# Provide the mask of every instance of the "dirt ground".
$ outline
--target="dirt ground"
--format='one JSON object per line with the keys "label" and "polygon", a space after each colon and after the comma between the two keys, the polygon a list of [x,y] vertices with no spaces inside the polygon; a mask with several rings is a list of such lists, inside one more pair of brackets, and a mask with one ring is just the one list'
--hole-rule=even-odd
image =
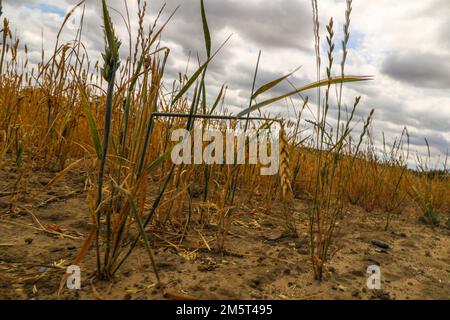
{"label": "dirt ground", "polygon": [[[419,223],[415,210],[408,208],[394,220],[390,231],[384,231],[385,213],[368,213],[359,208],[349,208],[345,218],[340,222],[334,248],[335,253],[329,263],[327,279],[321,282],[314,280],[309,258],[306,210],[307,200],[295,200],[295,209],[300,237],[296,238],[284,235],[282,221],[258,210],[258,201],[254,199],[245,206],[239,207],[225,245],[227,252],[223,254],[214,251],[216,225],[212,224],[201,230],[192,229],[181,244],[172,242],[162,231],[151,237],[155,250],[157,266],[168,292],[204,299],[450,299],[450,229],[434,228]],[[92,247],[81,264],[81,290],[64,289],[58,297],[57,291],[66,268],[76,256],[85,235],[90,231],[83,175],[76,173],[70,174],[44,194],[34,192],[48,183],[55,173],[36,169],[30,177],[24,177],[28,192],[19,195],[17,213],[7,213],[10,199],[11,184],[18,175],[12,167],[5,167],[0,172],[0,299],[161,299],[160,291],[155,287],[155,278],[146,252],[141,245],[120,270],[112,283],[93,280],[95,265],[95,251]],[[368,290],[366,284],[368,276],[366,272],[368,265],[379,265],[381,269],[381,290]],[[374,239],[389,244],[388,250],[373,244]],[[40,224],[53,233],[42,231]],[[58,236],[54,232],[62,232],[65,236]]]}

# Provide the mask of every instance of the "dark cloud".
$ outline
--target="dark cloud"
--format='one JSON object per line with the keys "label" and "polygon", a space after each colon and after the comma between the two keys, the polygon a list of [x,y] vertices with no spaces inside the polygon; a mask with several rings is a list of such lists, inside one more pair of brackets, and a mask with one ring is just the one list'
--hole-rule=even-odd
{"label": "dark cloud", "polygon": [[450,60],[448,56],[443,56],[432,53],[418,52],[405,52],[401,53],[391,53],[384,61],[381,68],[381,72],[397,80],[422,88],[442,89],[446,88],[450,88]]}
{"label": "dark cloud", "polygon": [[432,132],[424,135],[422,134],[410,134],[410,144],[414,146],[425,147],[426,145],[425,139],[427,140],[430,147],[437,149],[440,153],[444,154],[450,150],[450,142],[442,133],[436,132]]}
{"label": "dark cloud", "polygon": [[379,97],[371,97],[362,102],[362,104],[375,109],[375,119],[385,122],[413,128],[419,128],[422,130],[435,130],[443,132],[449,131],[450,127],[450,118],[446,117],[441,114],[424,109],[414,109],[403,101],[397,99],[389,96],[384,96],[380,93]]}
{"label": "dark cloud", "polygon": [[[230,1],[214,1],[210,0],[205,2],[209,25],[212,32],[217,33],[224,30],[230,31],[262,48],[288,48],[308,51],[312,48],[311,19],[309,3],[300,1],[281,0],[277,1],[266,1],[262,2],[229,0]],[[189,49],[200,49],[204,40],[196,35],[202,36],[201,29],[199,0],[184,0],[175,17],[177,28],[169,28],[167,35]],[[158,0],[152,4],[154,8],[158,7]]]}

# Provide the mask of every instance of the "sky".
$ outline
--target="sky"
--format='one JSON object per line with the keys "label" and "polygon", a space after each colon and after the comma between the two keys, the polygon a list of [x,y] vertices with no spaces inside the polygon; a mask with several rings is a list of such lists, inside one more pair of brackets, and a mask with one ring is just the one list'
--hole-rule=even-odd
{"label": "sky", "polygon": [[[346,67],[346,74],[371,75],[374,81],[345,85],[343,102],[350,107],[357,95],[363,97],[355,118],[360,123],[374,108],[373,137],[376,146],[381,149],[383,132],[388,145],[400,136],[404,127],[408,127],[412,154],[409,164],[414,163],[414,152],[424,156],[427,152],[425,138],[429,141],[434,166],[443,163],[450,143],[450,1],[446,0],[353,0],[351,18],[349,50]],[[231,39],[212,62],[207,79],[209,102],[213,100],[225,82],[228,88],[225,106],[231,112],[236,112],[248,105],[252,82],[258,51],[262,51],[257,82],[258,86],[301,67],[289,80],[298,87],[316,80],[311,0],[204,0],[214,50],[232,33]],[[162,44],[171,48],[167,69],[168,79],[176,77],[179,72],[184,72],[191,55],[188,73],[192,73],[196,66],[193,62],[198,54],[202,60],[205,56],[199,0],[150,0],[147,6],[146,25],[151,24],[162,5],[167,3],[160,21],[165,21],[176,7],[180,7],[162,34]],[[48,57],[53,49],[57,33],[65,15],[78,1],[74,0],[3,0],[3,15],[9,18],[13,30],[28,47],[30,61],[39,62],[42,41]],[[334,20],[336,49],[333,75],[340,75],[341,45],[346,6],[345,0],[318,0],[322,58],[326,61],[325,26],[332,16]],[[83,42],[92,60],[99,59],[104,46],[100,15],[100,0],[86,0]],[[288,117],[294,117],[294,108],[301,108],[301,102],[294,98],[294,105],[282,101],[263,110]],[[111,15],[123,44],[121,54],[126,57],[128,38],[122,17],[112,10]],[[63,32],[63,39],[73,39],[77,27],[75,23],[82,13],[79,9],[72,17]],[[303,112],[303,118],[313,120],[317,95],[315,91],[306,93],[310,99],[310,109]],[[137,0],[127,0],[134,32],[137,26]],[[266,97],[273,97],[293,88],[286,81],[272,90]],[[124,0],[107,0],[108,5],[125,14]],[[336,118],[335,105],[332,99],[330,123]]]}

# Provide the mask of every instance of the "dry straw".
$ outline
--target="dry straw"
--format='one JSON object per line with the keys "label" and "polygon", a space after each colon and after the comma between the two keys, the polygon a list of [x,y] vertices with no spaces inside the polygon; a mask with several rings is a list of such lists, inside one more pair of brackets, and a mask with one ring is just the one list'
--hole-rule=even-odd
{"label": "dry straw", "polygon": [[291,175],[290,169],[289,152],[289,146],[288,141],[284,127],[282,124],[279,132],[280,148],[280,158],[279,169],[280,181],[283,199],[287,200],[292,198]]}

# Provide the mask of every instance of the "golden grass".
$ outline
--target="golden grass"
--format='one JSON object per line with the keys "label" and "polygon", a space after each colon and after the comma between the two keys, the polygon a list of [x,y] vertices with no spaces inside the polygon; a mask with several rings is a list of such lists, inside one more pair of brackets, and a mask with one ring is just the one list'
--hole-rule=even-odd
{"label": "golden grass", "polygon": [[[80,33],[74,42],[56,45],[50,61],[42,60],[35,69],[29,65],[25,52],[23,65],[18,55],[19,40],[12,38],[8,19],[4,20],[2,50],[0,64],[0,166],[13,162],[20,174],[4,195],[10,198],[10,211],[14,211],[19,194],[27,188],[22,174],[32,172],[34,167],[57,168],[53,182],[69,172],[72,168],[80,166],[85,173],[85,182],[93,229],[82,246],[77,261],[81,260],[92,243],[96,244],[98,263],[98,277],[110,279],[142,240],[153,264],[151,246],[145,231],[150,227],[167,228],[178,231],[177,241],[182,242],[188,232],[212,223],[218,226],[215,248],[226,251],[226,238],[238,207],[256,199],[260,207],[268,211],[281,201],[285,204],[297,197],[309,202],[311,259],[317,279],[321,279],[325,271],[336,223],[342,216],[343,210],[350,204],[361,206],[368,211],[378,210],[386,213],[388,229],[395,214],[401,214],[406,205],[415,205],[423,213],[432,212],[448,219],[450,215],[450,181],[447,169],[439,172],[429,168],[413,171],[406,167],[407,143],[393,145],[388,157],[377,157],[371,139],[370,125],[372,113],[366,118],[363,133],[356,142],[350,138],[354,112],[361,99],[356,97],[353,109],[344,115],[341,105],[343,82],[371,79],[367,77],[348,76],[344,75],[345,53],[341,65],[341,77],[332,77],[334,46],[333,20],[327,25],[328,58],[327,79],[320,79],[286,94],[255,103],[255,98],[285,80],[287,76],[275,80],[252,92],[248,109],[241,112],[241,116],[307,90],[325,87],[325,104],[319,104],[318,117],[314,122],[315,134],[299,141],[301,110],[297,115],[297,122],[280,131],[280,176],[259,176],[259,165],[173,165],[167,155],[173,144],[169,139],[171,131],[179,127],[189,130],[197,126],[227,129],[220,121],[195,120],[193,116],[199,113],[226,116],[222,103],[225,94],[222,88],[214,101],[206,101],[208,87],[205,77],[208,65],[218,51],[212,51],[205,7],[202,2],[201,11],[207,58],[192,75],[182,75],[170,90],[164,88],[165,68],[170,49],[159,47],[158,39],[167,22],[160,26],[156,21],[146,35],[143,18],[146,5],[140,5],[138,37],[129,57],[118,58],[119,41],[114,34],[114,28],[106,7],[103,12],[106,44],[103,68],[87,59],[82,53]],[[336,86],[339,92],[338,104],[340,129],[335,135],[327,129],[327,116],[331,99],[329,94]],[[345,35],[348,42],[351,7],[351,1],[347,1]],[[182,113],[191,117],[154,117],[155,112]],[[240,122],[230,115],[227,120],[232,128]],[[133,236],[132,245],[125,247],[126,237],[130,232]],[[299,110],[309,107],[307,97]],[[249,123],[257,128],[268,123]],[[284,209],[292,213],[294,209],[288,206]],[[318,33],[318,22],[316,15],[315,29]],[[342,51],[346,53],[346,41]]]}

